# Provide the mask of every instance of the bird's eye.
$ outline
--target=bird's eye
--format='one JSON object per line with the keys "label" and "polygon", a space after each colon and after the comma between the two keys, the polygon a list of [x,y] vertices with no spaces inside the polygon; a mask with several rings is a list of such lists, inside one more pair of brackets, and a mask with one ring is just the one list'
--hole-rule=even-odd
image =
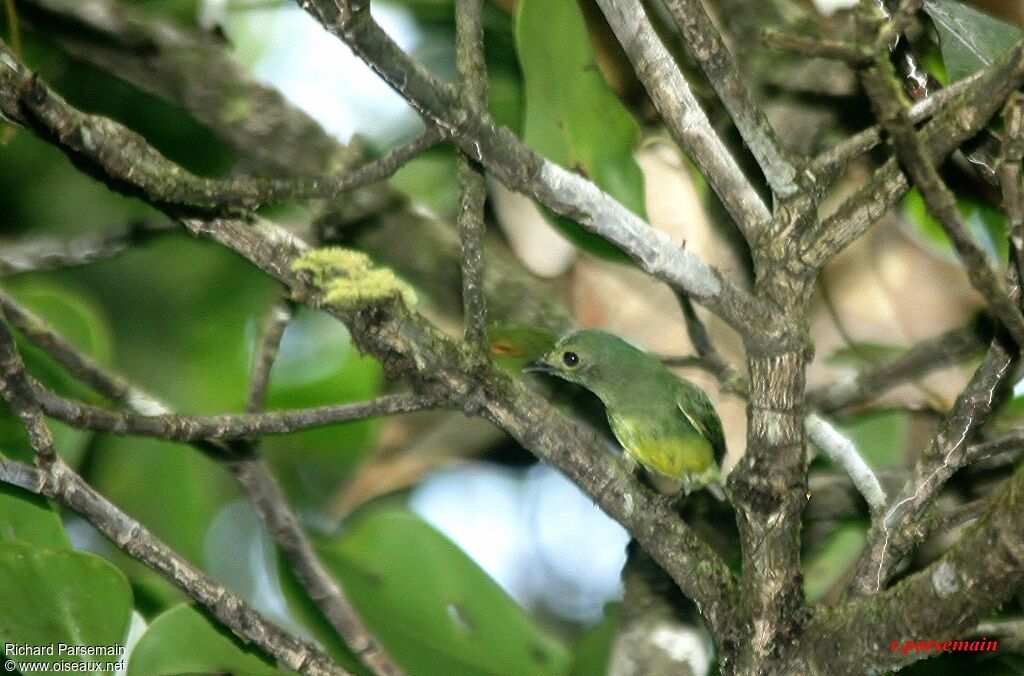
{"label": "bird's eye", "polygon": [[574,352],[568,351],[563,354],[562,360],[564,364],[569,367],[573,367],[577,365],[580,361],[579,356]]}

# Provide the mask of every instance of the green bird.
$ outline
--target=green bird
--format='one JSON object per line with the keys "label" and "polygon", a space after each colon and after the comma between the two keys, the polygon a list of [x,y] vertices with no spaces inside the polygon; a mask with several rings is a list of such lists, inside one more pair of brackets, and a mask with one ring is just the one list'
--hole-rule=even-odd
{"label": "green bird", "polygon": [[[543,372],[580,385],[594,393],[604,404],[611,429],[628,457],[643,466],[656,479],[660,478],[686,493],[706,485],[719,499],[723,499],[719,466],[726,451],[721,422],[707,394],[697,386],[669,371],[658,358],[631,345],[617,336],[598,330],[578,330],[560,339],[550,351],[523,367],[523,371]],[[661,489],[663,481],[655,484]]]}

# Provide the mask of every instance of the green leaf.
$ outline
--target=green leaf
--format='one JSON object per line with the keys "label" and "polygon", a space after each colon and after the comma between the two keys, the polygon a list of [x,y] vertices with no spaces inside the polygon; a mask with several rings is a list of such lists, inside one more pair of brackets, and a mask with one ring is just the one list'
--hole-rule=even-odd
{"label": "green leaf", "polygon": [[[63,286],[33,280],[12,285],[11,294],[20,303],[39,316],[57,332],[84,353],[102,364],[109,364],[112,358],[113,342],[106,319],[98,307],[79,293]],[[67,372],[65,368],[41,349],[26,340],[20,333],[16,333],[16,341],[28,373],[48,387],[64,395],[93,402],[100,401],[98,395]],[[0,404],[0,454],[30,463],[34,455],[20,421],[6,406]],[[51,421],[50,426],[56,448],[71,466],[76,467],[91,436],[90,432],[73,429],[59,422]]]}
{"label": "green leaf", "polygon": [[615,603],[606,605],[604,619],[585,634],[578,642],[576,646],[572,665],[568,672],[568,676],[590,676],[594,674],[605,674],[606,672],[620,616],[621,604]]}
{"label": "green leaf", "polygon": [[943,58],[950,80],[954,82],[967,77],[989,65],[1003,55],[1022,35],[1021,28],[990,16],[972,7],[954,0],[925,0],[924,8],[937,28]]}
{"label": "green leaf", "polygon": [[902,466],[909,432],[908,416],[905,411],[895,409],[875,412],[860,416],[850,421],[837,422],[836,427],[851,439],[868,465],[874,468],[889,468]]}
{"label": "green leaf", "polygon": [[[585,176],[639,216],[645,218],[643,175],[632,154],[640,135],[635,120],[607,85],[596,65],[582,12],[574,0],[522,0],[517,8],[515,34],[525,90],[523,138],[527,145],[553,162]],[[586,231],[568,219],[555,217],[553,224],[574,243],[592,253],[616,260],[626,260],[626,256],[606,240]]]}
{"label": "green leaf", "polygon": [[7,484],[0,484],[0,541],[19,541],[54,549],[70,548],[70,543],[57,510],[51,502],[40,496]]}
{"label": "green leaf", "polygon": [[392,178],[393,185],[415,203],[426,205],[437,214],[455,214],[458,202],[458,178],[456,157],[448,148],[438,147],[427,151],[414,158],[401,167]]}
{"label": "green leaf", "polygon": [[0,642],[43,647],[54,646],[54,655],[26,656],[7,655],[18,662],[46,661],[50,663],[67,662],[117,661],[118,656],[77,656],[59,653],[59,645],[90,647],[122,645],[131,616],[132,596],[126,578],[115,566],[95,555],[69,550],[51,550],[20,542],[1,542],[0,547]]}
{"label": "green leaf", "polygon": [[[375,510],[357,519],[342,536],[320,543],[318,549],[328,570],[339,580],[372,631],[410,676],[563,674],[570,658],[563,644],[539,628],[473,561],[441,534],[410,512],[392,508]],[[309,616],[309,603],[295,593],[294,585],[283,582],[291,604],[298,614]]]}
{"label": "green leaf", "polygon": [[859,555],[866,540],[866,525],[858,522],[848,522],[839,526],[835,532],[822,543],[820,547],[807,558],[804,567],[804,581],[805,593],[809,602],[818,601],[838,580]]}
{"label": "green leaf", "polygon": [[[973,195],[965,195],[957,196],[957,205],[976,243],[980,245],[994,266],[1005,266],[1008,257],[1007,228],[1008,221],[1005,213]],[[957,260],[955,250],[941,226],[927,211],[922,197],[916,189],[911,189],[902,202],[902,210],[905,218],[913,227],[915,232],[933,249],[949,260]]]}
{"label": "green leaf", "polygon": [[900,346],[869,342],[859,342],[836,349],[827,359],[827,363],[835,365],[846,365],[860,367],[881,363],[894,359],[905,352],[906,348]]}
{"label": "green leaf", "polygon": [[258,649],[244,644],[233,634],[194,605],[180,604],[164,612],[151,622],[132,651],[127,672],[128,676],[169,676],[183,674],[235,674],[249,676],[274,676],[293,673],[276,667],[273,661]]}

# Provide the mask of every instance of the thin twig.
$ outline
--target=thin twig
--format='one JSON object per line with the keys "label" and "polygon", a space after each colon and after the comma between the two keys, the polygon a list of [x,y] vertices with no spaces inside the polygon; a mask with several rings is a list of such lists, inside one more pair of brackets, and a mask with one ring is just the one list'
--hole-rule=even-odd
{"label": "thin twig", "polygon": [[1004,208],[1008,218],[1008,231],[1012,261],[1016,265],[1019,280],[1024,280],[1024,189],[1021,182],[1021,163],[1024,158],[1024,95],[1019,92],[1010,97],[1004,110],[1005,129],[1002,141],[999,176]]}
{"label": "thin twig", "polygon": [[810,57],[820,57],[838,60],[854,64],[862,55],[854,44],[848,42],[795,34],[772,28],[768,28],[763,31],[762,36],[767,45],[782,50]]}
{"label": "thin twig", "polygon": [[896,562],[927,534],[914,525],[950,477],[963,467],[972,456],[969,443],[972,435],[984,422],[991,413],[997,396],[1012,371],[1013,355],[999,339],[994,339],[986,355],[915,467],[913,478],[887,508],[884,518],[874,524],[868,544],[861,556],[855,577],[850,587],[856,594],[872,594],[881,591],[889,577]]}
{"label": "thin twig", "polygon": [[[924,126],[919,134],[931,162],[941,162],[960,145],[977,134],[1000,108],[1007,97],[1024,83],[1024,37],[991,66],[986,69],[947,106]],[[820,267],[857,238],[909,189],[910,185],[896,158],[892,158],[875,171],[868,182],[834,211],[803,235],[800,248],[801,258],[810,265]]]}
{"label": "thin twig", "polygon": [[181,232],[180,224],[170,221],[141,221],[107,233],[77,237],[67,240],[61,240],[49,237],[32,238],[5,242],[0,242],[0,278],[27,272],[49,270],[81,265],[116,255],[134,246],[143,244],[156,237],[170,233]]}
{"label": "thin twig", "polygon": [[4,313],[0,310],[0,399],[4,400],[17,415],[26,431],[31,445],[35,453],[35,462],[42,470],[49,470],[58,459],[52,435],[42,415],[39,404],[35,399],[20,355],[17,350],[14,338],[8,326]]}
{"label": "thin twig", "polygon": [[337,581],[326,571],[310,541],[303,530],[294,511],[288,504],[282,491],[265,460],[255,455],[230,461],[229,468],[260,516],[270,536],[283,552],[293,572],[309,597],[364,666],[377,676],[401,676],[403,672],[368,628]]}
{"label": "thin twig", "polygon": [[922,377],[935,370],[955,364],[982,350],[985,345],[979,328],[972,325],[954,329],[935,337],[920,341],[892,360],[859,372],[855,377],[823,386],[808,393],[808,405],[822,412],[830,413],[843,409],[861,405],[903,383]]}
{"label": "thin twig", "polygon": [[[4,111],[10,117],[60,139],[63,150],[72,156],[87,159],[117,183],[124,183],[144,192],[151,202],[161,205],[203,210],[221,210],[235,208],[253,208],[269,203],[298,199],[333,198],[359,187],[388,178],[413,158],[444,140],[444,133],[432,124],[416,139],[359,168],[324,177],[281,179],[245,177],[226,179],[211,179],[197,176],[178,167],[137,135],[103,117],[80,112],[70,106],[33,75],[24,77],[17,86],[16,107]],[[117,137],[118,144],[102,143]],[[118,152],[98,152],[99,147]]]}
{"label": "thin twig", "polygon": [[[732,391],[745,396],[747,391],[747,385],[738,368],[723,357],[712,340],[704,323],[698,315],[692,302],[686,294],[676,291],[676,297],[683,314],[688,336],[703,367],[707,368],[719,381],[722,385]],[[674,365],[669,360],[668,365]]]}
{"label": "thin twig", "polygon": [[498,125],[482,111],[468,110],[462,106],[456,93],[406,54],[373,19],[366,3],[349,0],[312,0],[299,4],[342,40],[428,121],[450,132],[452,141],[466,154],[482,164],[499,180],[511,189],[532,196],[557,214],[573,219],[587,230],[605,238],[631,257],[641,269],[677,288],[688,292],[694,300],[713,310],[738,330],[748,326],[752,317],[765,318],[768,308],[696,256],[647,223],[584,177],[546,160],[529,149],[508,128]]}
{"label": "thin twig", "polygon": [[963,463],[973,470],[986,470],[1015,464],[1024,454],[1024,428],[1016,428],[999,436],[971,446],[968,450]]}
{"label": "thin twig", "polygon": [[[882,129],[877,125],[873,125],[850,137],[833,147],[823,152],[812,160],[810,170],[821,180],[828,180],[835,177],[856,158],[870,151],[882,143]],[[959,96],[976,82],[983,75],[982,70],[945,88],[937,90],[929,96],[914,103],[908,112],[909,121],[917,124],[934,116],[957,102]]]}
{"label": "thin twig", "polygon": [[864,498],[873,516],[878,516],[885,506],[887,501],[886,494],[873,471],[866,463],[853,442],[818,415],[810,414],[805,421],[809,439],[824,452],[849,475],[854,485]]}
{"label": "thin twig", "polygon": [[240,598],[207,576],[176,553],[142,525],[114,506],[58,458],[47,471],[40,471],[13,460],[0,457],[0,481],[56,501],[70,508],[90,523],[123,552],[164,576],[189,597],[206,608],[219,622],[239,636],[259,647],[286,667],[312,676],[349,674],[316,647],[289,634],[264,618]]}
{"label": "thin twig", "polygon": [[431,398],[413,394],[385,395],[369,401],[349,404],[327,405],[289,411],[214,415],[210,416],[169,413],[157,415],[140,415],[127,411],[112,411],[60,396],[33,382],[33,392],[46,414],[74,427],[123,434],[157,437],[172,441],[189,442],[208,440],[237,440],[279,434],[344,422],[400,413],[413,412],[436,407],[436,402]]}
{"label": "thin twig", "polygon": [[53,445],[53,438],[42,414],[12,335],[0,312],[0,393],[21,418],[35,453],[39,471],[13,460],[0,458],[0,480],[58,501],[76,511],[126,553],[162,574],[192,598],[204,606],[225,626],[255,644],[290,668],[306,674],[347,674],[315,647],[303,642],[268,622],[225,588],[215,583],[160,541],[143,526],[126,515],[98,493],[60,459]]}
{"label": "thin twig", "polygon": [[736,62],[700,0],[666,0],[665,4],[682,34],[691,53],[704,71],[736,125],[747,146],[757,161],[774,193],[782,199],[794,195],[808,178],[800,174],[797,163],[782,145],[764,114],[755,103]]}
{"label": "thin twig", "polygon": [[[914,637],[937,631],[943,636],[962,636],[1019,589],[1024,580],[1024,510],[1020,510],[1019,497],[1024,489],[1024,466],[1021,466],[993,497],[974,527],[966,529],[957,542],[938,559],[925,568],[912,574],[881,593],[817,613],[810,621],[801,640],[807,643],[811,673],[846,673],[835,667],[844,663],[847,650],[871,654],[870,663],[875,670],[896,669],[924,656],[887,650],[894,637]],[[840,652],[834,648],[838,645],[844,646]]]}
{"label": "thin twig", "polygon": [[877,50],[874,67],[861,70],[861,79],[875,108],[880,124],[892,136],[896,152],[904,169],[920,192],[928,210],[940,224],[952,243],[966,270],[971,284],[986,300],[997,318],[1007,329],[1018,345],[1024,346],[1024,316],[1017,304],[1012,300],[989,263],[986,253],[975,241],[957,205],[956,198],[938,172],[925,146],[907,115],[907,106],[897,83],[898,79],[886,48]]}
{"label": "thin twig", "polygon": [[[376,676],[401,676],[403,672],[368,628],[339,583],[326,570],[264,458],[259,455],[258,442],[255,438],[248,441],[246,451],[227,463],[229,469],[255,508],[270,536],[281,549],[300,584],[337,633],[367,669]],[[294,305],[283,290],[267,313],[257,346],[257,357],[252,368],[247,399],[247,412],[256,414],[262,411],[269,386],[269,378],[285,330],[293,314]]]}
{"label": "thin twig", "polygon": [[630,60],[637,75],[650,96],[672,137],[697,165],[746,239],[753,242],[772,219],[763,201],[711,124],[682,73],[651,24],[642,3],[637,0],[598,0],[598,4]]}
{"label": "thin twig", "polygon": [[[459,206],[457,224],[462,250],[461,262],[464,327],[464,338],[481,356],[489,354],[489,345],[487,337],[487,310],[484,294],[484,261],[483,257],[484,213],[486,186],[483,172],[466,153],[460,153],[458,166],[459,178]],[[483,41],[483,0],[456,0],[456,61],[458,78],[457,83],[462,104],[468,109],[487,110],[487,77]]]}
{"label": "thin twig", "polygon": [[130,408],[144,415],[156,415],[169,412],[168,408],[143,391],[134,387],[124,378],[108,370],[53,330],[44,319],[30,311],[0,289],[0,307],[9,322],[23,334],[25,338],[41,349],[63,366],[76,378],[114,403],[125,404]]}
{"label": "thin twig", "polygon": [[[237,437],[242,443],[232,445],[213,438],[199,438],[190,440],[197,449],[226,462],[263,519],[270,534],[288,557],[299,579],[314,601],[353,651],[374,674],[393,675],[401,672],[368,631],[339,587],[324,569],[264,461],[257,456],[250,435],[243,433]],[[52,330],[41,318],[34,316],[14,301],[0,293],[0,306],[18,320],[17,325],[29,339],[65,366],[81,380],[117,403],[124,403],[131,411],[112,415],[135,416],[153,426],[154,416],[175,417],[168,406],[92,360]],[[272,359],[286,323],[278,312],[272,312],[265,326],[248,398],[252,404],[266,395],[253,391],[257,388],[265,390]],[[78,403],[56,400],[66,411],[74,410]],[[49,400],[55,396],[37,386],[35,393]],[[113,412],[92,407],[107,416]],[[251,414],[250,419],[256,419],[261,414]]]}
{"label": "thin twig", "polygon": [[282,338],[287,327],[293,316],[295,308],[294,304],[287,296],[286,292],[282,291],[273,303],[264,320],[256,347],[255,354],[246,401],[246,412],[256,414],[264,409],[269,386],[271,372],[279,351]]}

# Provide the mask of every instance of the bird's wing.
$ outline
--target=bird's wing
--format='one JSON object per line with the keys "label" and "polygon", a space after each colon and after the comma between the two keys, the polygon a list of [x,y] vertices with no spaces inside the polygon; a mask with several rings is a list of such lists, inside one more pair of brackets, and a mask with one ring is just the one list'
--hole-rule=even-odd
{"label": "bird's wing", "polygon": [[676,388],[676,402],[678,407],[693,427],[709,441],[713,449],[716,462],[721,465],[726,449],[722,424],[712,403],[705,392],[691,383],[680,379],[679,384]]}

